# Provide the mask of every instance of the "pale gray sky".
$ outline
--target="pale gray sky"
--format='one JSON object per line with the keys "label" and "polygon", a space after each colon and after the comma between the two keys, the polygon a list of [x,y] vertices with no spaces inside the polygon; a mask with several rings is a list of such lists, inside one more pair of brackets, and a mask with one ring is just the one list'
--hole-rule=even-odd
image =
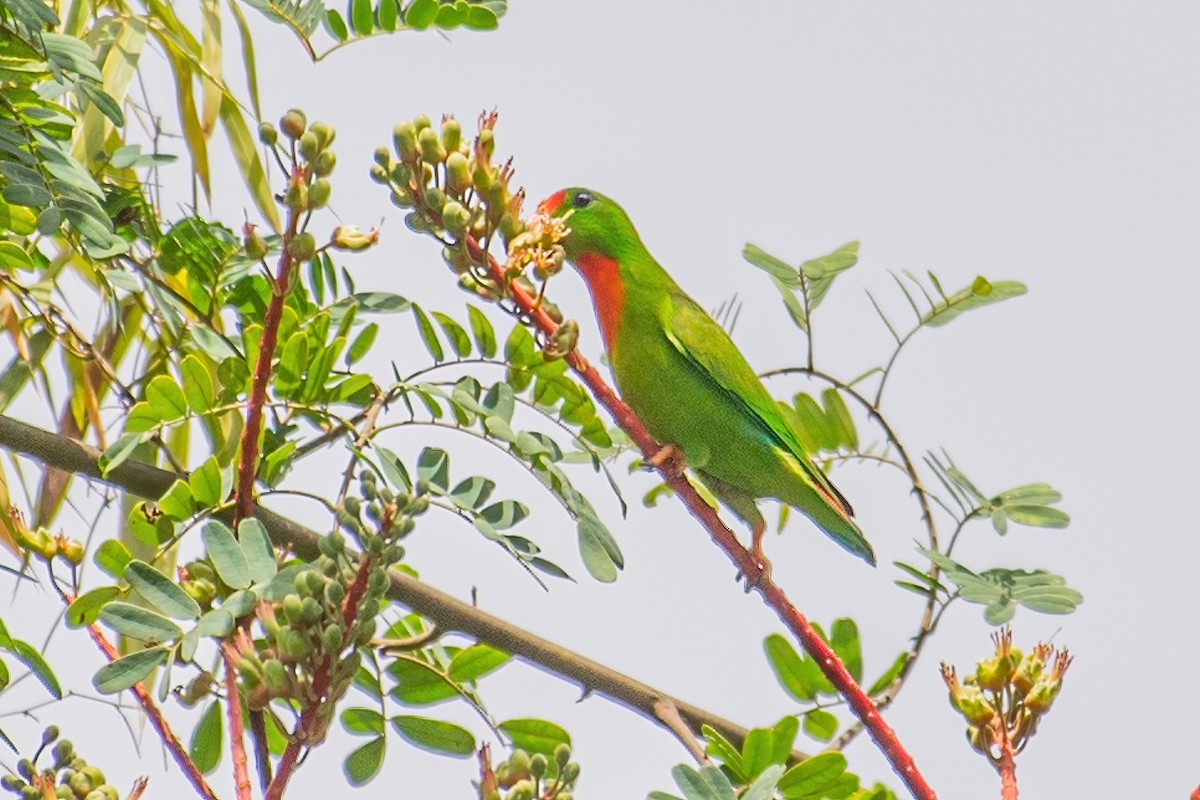
{"label": "pale gray sky", "polygon": [[[516,155],[519,179],[535,200],[565,185],[592,185],[625,205],[653,254],[707,307],[738,293],[745,305],[733,337],[760,370],[800,362],[804,346],[766,277],[739,258],[747,240],[795,263],[860,238],[862,262],[839,280],[818,316],[818,361],[849,378],[886,357],[889,339],[863,292],[868,288],[898,321],[907,310],[888,271],[933,269],[949,289],[980,275],[1027,282],[1030,294],[918,335],[889,383],[884,409],[916,453],[943,446],[986,493],[1040,480],[1061,489],[1074,522],[1065,532],[1013,527],[1003,540],[981,523],[956,552],[970,567],[1041,567],[1064,575],[1087,599],[1073,617],[1017,613],[1014,638],[1023,646],[1052,635],[1077,656],[1056,707],[1018,763],[1020,787],[1028,797],[1180,797],[1200,782],[1190,667],[1200,661],[1195,609],[1196,523],[1186,504],[1196,484],[1195,364],[1200,142],[1200,7],[1190,3],[665,3],[517,0],[494,34],[404,35],[349,47],[314,68],[283,28],[257,24],[263,102],[273,118],[293,104],[339,129],[333,206],[345,221],[367,226],[386,216],[382,246],[350,264],[360,288],[387,289],[461,316],[463,301],[432,242],[410,234],[383,191],[365,179],[373,147],[389,141],[393,122],[418,114],[453,113],[468,124],[482,108],[499,107],[498,152]],[[675,502],[645,511],[635,502],[652,480],[636,474],[622,481],[633,508],[626,522],[599,483],[587,484],[627,555],[628,568],[615,585],[555,583],[547,596],[469,528],[430,516],[412,539],[411,560],[432,583],[463,597],[476,585],[481,607],[745,725],[768,725],[794,708],[768,671],[760,642],[779,627],[770,612],[736,585],[729,565]],[[834,473],[881,557],[874,572],[840,551],[800,518],[767,544],[778,578],[814,621],[850,614],[860,623],[868,673],[879,674],[916,630],[920,601],[890,584],[920,533],[914,505],[893,475],[853,464]],[[515,665],[482,684],[496,717],[541,715],[569,727],[584,771],[578,797],[641,797],[654,788],[673,789],[668,768],[687,756],[667,733],[600,698],[573,703],[579,689]],[[939,659],[967,668],[991,647],[980,607],[960,604],[948,614],[888,718],[942,798],[999,796],[996,775],[967,744],[936,670]],[[466,798],[475,764],[428,757],[393,739],[384,776],[364,792]],[[569,521],[551,505],[537,503],[528,531],[559,562],[582,577]],[[553,297],[581,323],[584,354],[598,356],[598,335],[581,282],[569,275],[554,282]],[[339,791],[343,740],[310,758],[295,796]],[[852,770],[900,788],[871,744],[861,739],[848,750]],[[410,365],[422,359],[408,316],[388,320],[400,350],[383,354]],[[237,185],[218,180],[218,213],[239,220],[243,202]],[[519,498],[537,498],[534,482],[517,475],[502,487]],[[150,788],[163,797],[181,788],[173,770]],[[112,733],[89,746],[119,754],[127,741]],[[447,438],[464,470],[471,445]],[[410,435],[390,444],[414,454],[421,441]],[[444,712],[480,729],[460,708]]]}

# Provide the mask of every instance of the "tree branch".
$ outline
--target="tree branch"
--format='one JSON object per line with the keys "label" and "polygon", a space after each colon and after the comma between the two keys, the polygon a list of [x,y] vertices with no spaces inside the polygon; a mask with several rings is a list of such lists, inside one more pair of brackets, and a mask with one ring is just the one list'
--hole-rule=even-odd
{"label": "tree branch", "polygon": [[[388,597],[408,607],[432,621],[444,633],[458,632],[506,651],[554,675],[579,684],[590,693],[598,694],[645,716],[678,736],[660,710],[672,706],[695,736],[706,724],[740,746],[749,730],[697,706],[670,696],[647,684],[632,679],[622,673],[496,617],[399,571],[391,570]],[[182,475],[129,459],[105,475],[98,468],[99,451],[93,447],[0,415],[0,446],[46,464],[109,484],[147,499],[157,499]],[[258,505],[253,514],[267,529],[273,543],[310,560],[318,555],[320,533]],[[810,755],[796,749],[791,757],[799,762]]]}

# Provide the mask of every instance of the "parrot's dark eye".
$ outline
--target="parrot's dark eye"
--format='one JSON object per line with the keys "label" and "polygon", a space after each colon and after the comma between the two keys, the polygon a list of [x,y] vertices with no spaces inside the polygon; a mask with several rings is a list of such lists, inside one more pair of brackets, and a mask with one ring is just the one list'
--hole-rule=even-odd
{"label": "parrot's dark eye", "polygon": [[581,191],[574,194],[572,198],[572,203],[575,208],[580,209],[586,208],[588,206],[593,202],[594,198],[590,193]]}

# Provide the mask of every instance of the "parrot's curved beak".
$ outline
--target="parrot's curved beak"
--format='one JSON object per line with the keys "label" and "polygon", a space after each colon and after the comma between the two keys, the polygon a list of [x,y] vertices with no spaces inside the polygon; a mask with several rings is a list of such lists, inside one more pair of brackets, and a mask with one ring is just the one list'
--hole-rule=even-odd
{"label": "parrot's curved beak", "polygon": [[553,194],[541,201],[537,207],[537,213],[547,216],[550,216],[554,210],[562,204],[567,190],[563,189]]}

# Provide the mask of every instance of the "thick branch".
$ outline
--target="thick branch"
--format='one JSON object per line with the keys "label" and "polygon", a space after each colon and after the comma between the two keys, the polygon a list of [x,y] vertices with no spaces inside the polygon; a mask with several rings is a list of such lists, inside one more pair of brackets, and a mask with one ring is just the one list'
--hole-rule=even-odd
{"label": "thick branch", "polygon": [[[520,628],[393,569],[388,596],[429,619],[445,633],[458,632],[518,656],[552,674],[576,682],[591,693],[600,694],[645,716],[674,732],[659,710],[665,705],[674,707],[695,735],[707,724],[740,746],[748,733],[747,729],[699,707],[673,697],[595,661]],[[0,415],[0,446],[43,463],[113,485],[147,499],[158,499],[180,475],[136,461],[126,461],[104,476],[96,465],[101,452],[90,446]],[[274,543],[310,560],[318,556],[318,532],[259,506],[253,514],[266,527]],[[795,750],[792,757],[800,761],[809,755]]]}

